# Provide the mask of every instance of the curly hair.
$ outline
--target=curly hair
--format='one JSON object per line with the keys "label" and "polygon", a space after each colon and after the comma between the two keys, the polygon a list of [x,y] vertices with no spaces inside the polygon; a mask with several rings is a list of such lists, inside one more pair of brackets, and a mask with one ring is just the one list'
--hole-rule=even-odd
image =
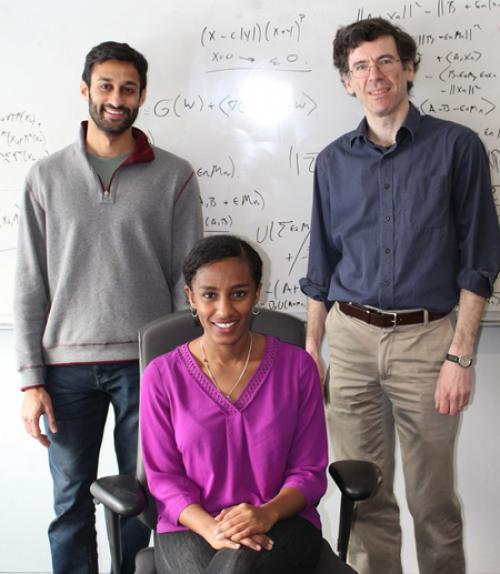
{"label": "curly hair", "polygon": [[[365,42],[372,42],[383,36],[389,36],[394,38],[396,45],[399,57],[405,68],[408,63],[412,63],[415,72],[417,71],[420,61],[415,40],[407,33],[397,26],[382,18],[371,18],[358,21],[344,27],[339,28],[333,42],[333,62],[335,66],[339,71],[341,75],[346,75],[349,71],[349,66],[348,62],[349,54],[361,44]],[[413,85],[413,82],[408,81],[407,88],[409,93]]]}

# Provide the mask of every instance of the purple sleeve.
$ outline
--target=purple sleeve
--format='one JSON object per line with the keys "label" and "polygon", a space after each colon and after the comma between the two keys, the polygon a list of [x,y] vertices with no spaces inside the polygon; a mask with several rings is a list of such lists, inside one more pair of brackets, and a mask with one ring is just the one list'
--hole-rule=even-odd
{"label": "purple sleeve", "polygon": [[292,487],[302,492],[306,500],[306,506],[313,506],[317,504],[326,491],[327,486],[326,473],[326,468],[328,461],[328,447],[325,417],[323,407],[321,386],[316,365],[309,355],[303,352],[300,368],[300,381],[299,388],[301,393],[299,415],[295,429],[295,434],[288,459],[283,488]]}
{"label": "purple sleeve", "polygon": [[153,361],[145,370],[141,381],[140,424],[142,455],[149,488],[157,503],[158,513],[174,525],[178,524],[179,515],[186,506],[195,503],[200,503],[200,489],[186,475],[181,455],[177,447],[171,417],[170,398],[166,390],[167,386],[163,379],[169,375],[168,368],[159,369],[157,361]]}

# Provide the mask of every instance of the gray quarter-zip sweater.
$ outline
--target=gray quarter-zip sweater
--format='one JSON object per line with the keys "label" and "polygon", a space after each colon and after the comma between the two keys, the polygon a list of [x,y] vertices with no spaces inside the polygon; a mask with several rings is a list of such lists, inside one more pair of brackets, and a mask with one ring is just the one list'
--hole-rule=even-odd
{"label": "gray quarter-zip sweater", "polygon": [[131,360],[138,358],[137,331],[141,325],[185,305],[181,268],[186,254],[202,233],[201,210],[197,181],[192,168],[186,161],[166,151],[149,145],[145,134],[133,128],[136,148],[114,173],[107,191],[87,159],[85,144],[86,125],[84,121],[78,142],[36,163],[31,169],[27,178],[19,231],[14,309],[16,347],[23,388],[44,384],[44,365],[109,362]]}

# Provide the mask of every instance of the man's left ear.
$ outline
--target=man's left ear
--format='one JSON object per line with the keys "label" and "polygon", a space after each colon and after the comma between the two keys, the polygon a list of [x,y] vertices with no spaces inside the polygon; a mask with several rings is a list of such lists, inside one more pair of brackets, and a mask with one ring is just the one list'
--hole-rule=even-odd
{"label": "man's left ear", "polygon": [[140,96],[139,102],[139,106],[142,106],[146,98],[146,88],[144,88],[141,93]]}
{"label": "man's left ear", "polygon": [[82,97],[86,100],[88,100],[89,94],[89,87],[82,79],[80,86],[80,90]]}
{"label": "man's left ear", "polygon": [[341,79],[343,84],[345,88],[349,95],[354,96],[355,96],[355,93],[351,83],[351,80],[349,74],[343,73]]}

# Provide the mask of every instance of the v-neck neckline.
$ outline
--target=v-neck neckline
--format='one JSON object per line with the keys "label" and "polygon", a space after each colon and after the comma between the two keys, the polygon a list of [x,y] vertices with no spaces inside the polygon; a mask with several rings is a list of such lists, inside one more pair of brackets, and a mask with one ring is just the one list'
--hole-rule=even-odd
{"label": "v-neck neckline", "polygon": [[215,385],[212,381],[201,368],[189,349],[189,342],[178,348],[181,356],[184,361],[189,372],[197,383],[218,406],[228,414],[232,414],[241,413],[252,401],[265,379],[272,365],[276,351],[276,340],[270,336],[265,336],[265,344],[263,356],[258,366],[240,395],[235,402],[230,401]]}

